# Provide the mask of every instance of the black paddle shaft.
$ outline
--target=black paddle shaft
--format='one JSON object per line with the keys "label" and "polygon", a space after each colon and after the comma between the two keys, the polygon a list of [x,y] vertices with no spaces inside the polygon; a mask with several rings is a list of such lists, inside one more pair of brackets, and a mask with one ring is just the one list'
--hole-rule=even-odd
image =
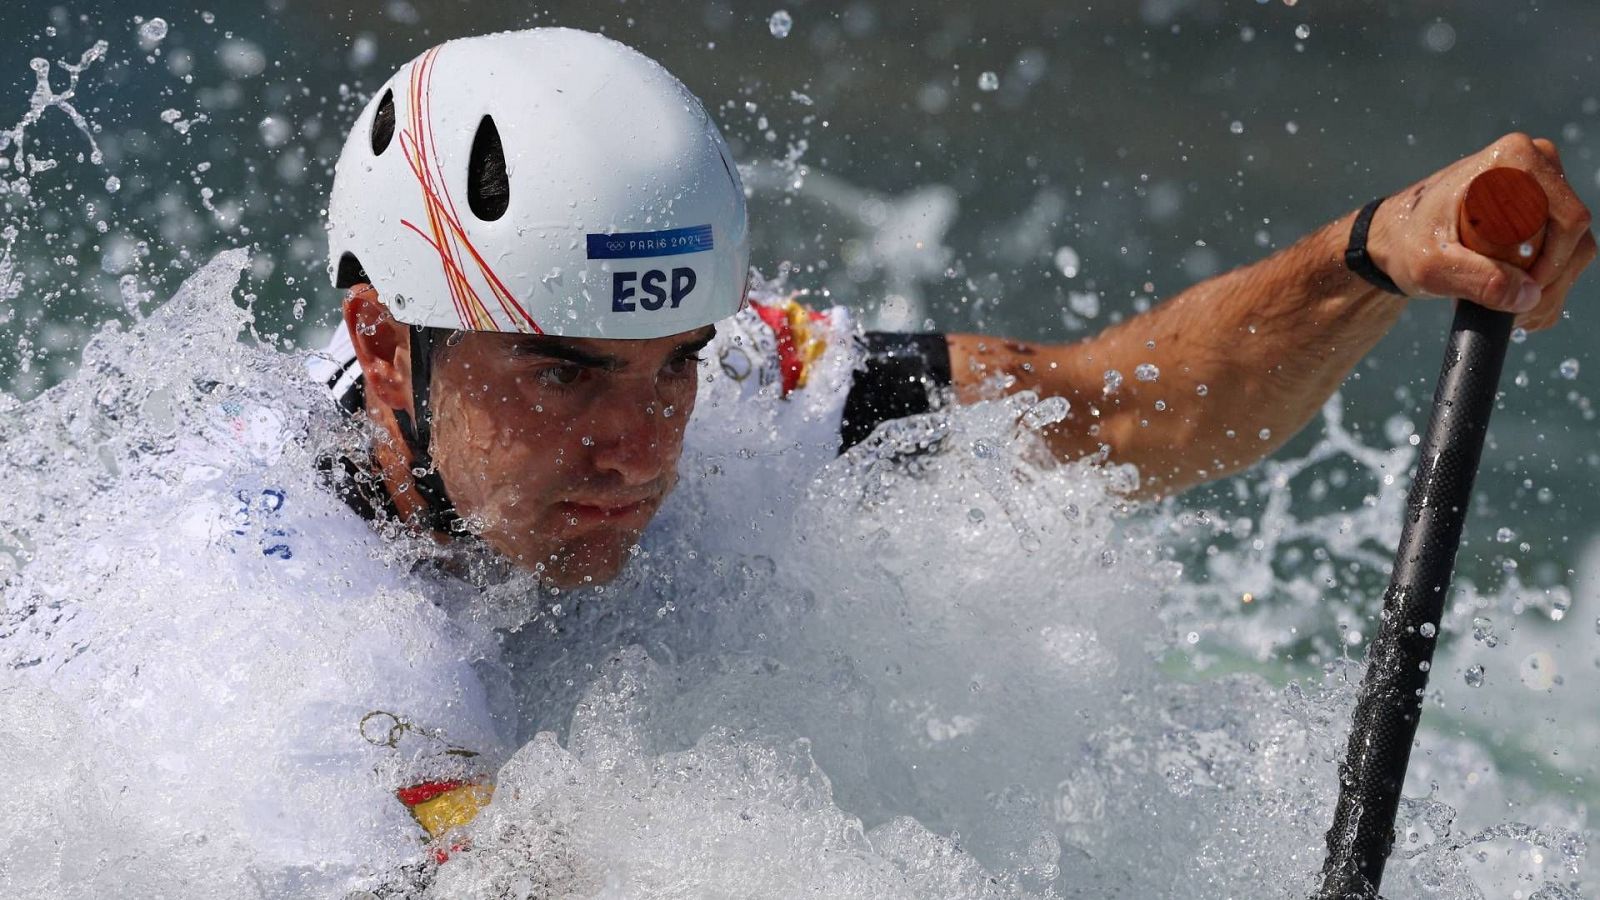
{"label": "black paddle shaft", "polygon": [[1328,852],[1317,900],[1375,900],[1393,843],[1395,817],[1422,708],[1434,648],[1512,326],[1514,316],[1460,300],[1455,315],[1427,429],[1407,501],[1408,513],[1396,553],[1378,630],[1369,647],[1368,665],[1355,709],[1346,757],[1340,768],[1341,787],[1333,823],[1326,837]]}

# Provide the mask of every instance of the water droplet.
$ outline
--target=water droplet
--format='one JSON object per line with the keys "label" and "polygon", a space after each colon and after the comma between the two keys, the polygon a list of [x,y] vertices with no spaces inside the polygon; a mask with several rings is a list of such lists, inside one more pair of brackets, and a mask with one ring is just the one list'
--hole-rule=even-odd
{"label": "water droplet", "polygon": [[105,189],[109,192],[114,193],[120,190],[121,186],[120,178],[116,176],[109,176],[105,182]]}
{"label": "water droplet", "polygon": [[168,108],[160,113],[160,118],[162,122],[170,124],[177,122],[182,116],[182,112],[174,108]]}
{"label": "water droplet", "polygon": [[1080,266],[1080,258],[1077,252],[1071,246],[1063,246],[1057,250],[1054,256],[1054,263],[1057,269],[1067,278],[1073,278],[1078,274]]}
{"label": "water droplet", "polygon": [[1419,628],[1419,633],[1426,638],[1433,638],[1437,633],[1437,627],[1432,623],[1423,623]]}
{"label": "water droplet", "polygon": [[1200,635],[1196,632],[1192,631],[1187,633],[1186,638],[1187,642],[1192,645],[1199,643]]}
{"label": "water droplet", "polygon": [[981,509],[973,508],[968,511],[968,520],[974,523],[982,523],[985,519],[985,514]]}
{"label": "water droplet", "polygon": [[1435,53],[1443,53],[1449,51],[1456,44],[1456,32],[1450,24],[1442,21],[1437,21],[1424,27],[1422,34],[1422,44],[1428,50]]}
{"label": "water droplet", "polygon": [[1272,433],[1270,429],[1266,428],[1262,428],[1258,433],[1259,440],[1265,441],[1271,439]]}
{"label": "water droplet", "polygon": [[1570,592],[1562,586],[1556,586],[1550,590],[1550,608],[1549,615],[1552,621],[1562,621],[1572,606],[1572,598]]}
{"label": "water droplet", "polygon": [[1118,557],[1116,550],[1112,548],[1103,549],[1100,555],[1101,566],[1109,568],[1116,564]]}
{"label": "water droplet", "polygon": [[1309,38],[1310,32],[1309,26],[1305,24],[1300,24],[1295,28],[1294,33],[1297,39],[1304,40]]}
{"label": "water droplet", "polygon": [[1549,652],[1540,650],[1531,653],[1523,659],[1520,665],[1518,675],[1523,685],[1531,690],[1541,691],[1551,689],[1557,683],[1557,667],[1555,659]]}
{"label": "water droplet", "polygon": [[1068,306],[1075,314],[1088,318],[1095,318],[1100,310],[1100,301],[1098,293],[1091,291],[1070,291],[1067,298]]}
{"label": "water droplet", "polygon": [[1426,660],[1419,662],[1418,669],[1423,672],[1429,672],[1431,669],[1431,662]]}
{"label": "water droplet", "polygon": [[1475,664],[1467,668],[1464,675],[1464,679],[1467,685],[1474,688],[1481,687],[1484,682],[1484,668],[1480,665]]}
{"label": "water droplet", "polygon": [[1070,410],[1070,402],[1064,397],[1048,397],[1028,409],[1022,416],[1022,424],[1031,430],[1038,430],[1061,421],[1066,418]]}
{"label": "water droplet", "polygon": [[986,71],[981,73],[978,79],[978,86],[982,91],[989,92],[996,91],[999,87],[999,79],[997,74],[992,71]]}
{"label": "water droplet", "polygon": [[1495,534],[1495,538],[1498,543],[1509,543],[1515,538],[1515,534],[1509,527],[1500,527]]}
{"label": "water droplet", "polygon": [[1230,132],[1235,135],[1242,134],[1244,129],[1243,121],[1235,120],[1230,123],[1229,128]]}
{"label": "water droplet", "polygon": [[263,142],[267,147],[272,148],[282,146],[294,133],[288,120],[282,117],[268,116],[261,120],[258,126]]}
{"label": "water droplet", "polygon": [[1580,365],[1577,359],[1573,358],[1569,358],[1560,363],[1559,372],[1562,378],[1568,380],[1574,380],[1578,377]]}
{"label": "water droplet", "polygon": [[1114,369],[1104,371],[1104,394],[1111,394],[1117,392],[1120,388],[1124,379],[1122,373]]}
{"label": "water droplet", "polygon": [[1512,330],[1510,337],[1511,342],[1519,344],[1524,342],[1527,338],[1527,331],[1523,328],[1517,327]]}
{"label": "water droplet", "polygon": [[769,30],[773,37],[781,39],[789,36],[793,23],[791,15],[785,10],[780,9],[771,14],[768,21]]}
{"label": "water droplet", "polygon": [[1158,367],[1152,364],[1145,363],[1136,366],[1134,373],[1137,380],[1143,382],[1154,382],[1158,380],[1160,373]]}
{"label": "water droplet", "polygon": [[1473,636],[1475,640],[1482,642],[1491,648],[1497,646],[1498,640],[1494,634],[1492,621],[1486,617],[1479,616],[1473,619]]}
{"label": "water droplet", "polygon": [[1209,390],[1208,386],[1202,383],[1196,386],[1196,394],[1200,396],[1205,396],[1208,394]]}
{"label": "water droplet", "polygon": [[141,44],[148,50],[165,38],[168,33],[168,24],[162,17],[153,17],[141,25],[138,32]]}

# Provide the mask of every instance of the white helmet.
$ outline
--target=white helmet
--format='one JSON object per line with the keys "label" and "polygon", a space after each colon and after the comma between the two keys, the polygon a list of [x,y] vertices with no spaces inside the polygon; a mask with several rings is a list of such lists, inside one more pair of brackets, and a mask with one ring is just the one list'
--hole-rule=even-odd
{"label": "white helmet", "polygon": [[329,208],[330,273],[339,288],[369,281],[397,320],[416,326],[598,338],[653,338],[689,331],[729,316],[742,306],[748,256],[748,223],[743,188],[723,138],[699,101],[658,63],[607,37],[572,29],[544,28],[452,40],[427,51],[400,69],[357,119],[338,160]]}

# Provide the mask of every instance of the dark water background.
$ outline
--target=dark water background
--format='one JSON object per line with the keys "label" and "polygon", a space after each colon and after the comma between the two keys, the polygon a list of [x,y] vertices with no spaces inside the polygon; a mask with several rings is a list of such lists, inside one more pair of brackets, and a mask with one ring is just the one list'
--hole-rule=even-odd
{"label": "dark water background", "polygon": [[[73,60],[97,38],[110,42],[109,57],[86,73],[74,102],[99,128],[104,165],[85,160],[86,142],[55,109],[30,134],[29,152],[61,163],[0,197],[15,238],[16,294],[0,304],[0,382],[25,399],[71,372],[86,335],[129,314],[119,278],[160,300],[215,250],[247,245],[257,260],[247,287],[263,336],[307,345],[333,326],[338,297],[324,273],[323,203],[345,127],[391,71],[427,46],[450,37],[538,24],[600,29],[660,60],[707,102],[744,163],[781,160],[802,142],[813,175],[799,191],[760,191],[754,203],[754,263],[769,275],[788,262],[796,285],[829,290],[836,301],[874,309],[891,290],[916,292],[933,327],[1071,340],[1214,273],[1258,258],[1374,196],[1397,190],[1514,129],[1555,140],[1579,195],[1600,202],[1599,5],[1589,0],[1370,3],[1353,0],[1144,0],[1140,2],[615,2],[556,3],[282,0],[177,5],[153,2],[88,4],[8,3],[0,14],[0,128],[24,115],[34,82],[28,59]],[[1464,571],[1491,587],[1513,560],[1526,584],[1570,584],[1583,547],[1600,531],[1600,444],[1590,400],[1600,376],[1592,350],[1600,276],[1590,274],[1570,297],[1570,321],[1514,346],[1473,513]],[[1422,424],[1449,318],[1448,303],[1419,302],[1344,388],[1348,419],[1369,441],[1388,444],[1381,424],[1397,414]],[[937,185],[952,190],[959,209],[942,243],[953,252],[906,281],[873,256],[868,220]],[[1247,514],[1254,501],[1231,493],[1249,479],[1187,497],[1183,502]],[[1064,316],[1070,290],[1101,294],[1098,316]],[[158,45],[140,47],[140,22],[160,15],[170,28]],[[1081,269],[1068,279],[1052,259],[1066,245],[1079,254]],[[793,16],[792,32],[779,40],[767,21],[781,7]],[[1327,500],[1355,508],[1370,486],[1352,485]],[[1600,598],[1577,596],[1573,615],[1592,622]],[[1284,452],[1301,453],[1317,435],[1311,428]],[[1371,592],[1372,573],[1341,588]],[[1581,367],[1575,380],[1557,374],[1569,358]],[[998,90],[980,89],[983,72],[996,73]],[[1501,525],[1515,530],[1510,544],[1492,539]]]}

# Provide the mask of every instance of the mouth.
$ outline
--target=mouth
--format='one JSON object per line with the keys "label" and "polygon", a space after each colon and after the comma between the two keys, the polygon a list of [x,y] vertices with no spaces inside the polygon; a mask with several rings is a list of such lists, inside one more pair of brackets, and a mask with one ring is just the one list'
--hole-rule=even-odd
{"label": "mouth", "polygon": [[659,497],[654,496],[635,501],[620,503],[612,500],[568,501],[558,503],[556,508],[564,520],[579,527],[606,525],[614,527],[643,527],[650,519],[659,503]]}

